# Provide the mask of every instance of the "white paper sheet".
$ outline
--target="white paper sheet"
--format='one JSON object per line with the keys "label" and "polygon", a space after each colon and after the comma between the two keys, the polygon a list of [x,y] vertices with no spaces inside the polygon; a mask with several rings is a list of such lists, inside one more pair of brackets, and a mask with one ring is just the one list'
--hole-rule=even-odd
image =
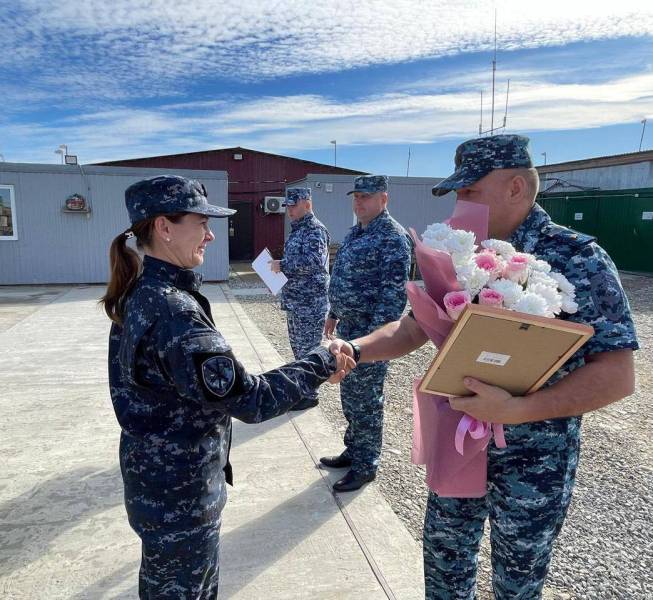
{"label": "white paper sheet", "polygon": [[286,276],[281,272],[277,273],[272,272],[270,266],[269,261],[274,260],[266,247],[253,261],[252,266],[255,271],[274,295],[278,294],[288,280]]}

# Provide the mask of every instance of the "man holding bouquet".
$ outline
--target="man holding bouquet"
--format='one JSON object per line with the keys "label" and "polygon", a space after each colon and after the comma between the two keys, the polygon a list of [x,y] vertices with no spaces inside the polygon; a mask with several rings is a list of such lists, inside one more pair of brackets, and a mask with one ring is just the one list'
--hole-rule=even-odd
{"label": "man holding bouquet", "polygon": [[[639,348],[627,300],[613,262],[593,237],[556,225],[535,201],[539,184],[538,172],[533,168],[526,136],[500,135],[466,141],[457,148],[454,174],[433,188],[436,197],[454,189],[459,200],[485,205],[489,208],[488,237],[509,242],[519,252],[528,253],[549,264],[553,272],[561,273],[574,288],[577,311],[568,319],[592,326],[596,334],[537,392],[514,398],[508,391],[465,377],[465,384],[474,395],[450,400],[451,406],[481,421],[504,424],[507,447],[488,446],[487,493],[483,498],[451,498],[429,493],[424,529],[424,560],[426,599],[474,599],[478,553],[486,518],[490,518],[494,593],[497,600],[540,598],[549,565],[553,543],[563,524],[571,498],[579,455],[581,415],[615,402],[634,392],[633,351]],[[337,340],[330,345],[333,353],[343,352],[361,361],[386,360],[411,352],[429,339],[411,314],[369,335],[349,342]]]}

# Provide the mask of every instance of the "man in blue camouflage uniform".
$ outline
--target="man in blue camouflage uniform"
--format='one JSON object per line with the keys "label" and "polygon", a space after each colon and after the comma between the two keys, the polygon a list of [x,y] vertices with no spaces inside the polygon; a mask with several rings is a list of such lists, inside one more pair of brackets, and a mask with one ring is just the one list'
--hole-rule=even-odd
{"label": "man in blue camouflage uniform", "polygon": [[[411,259],[411,243],[405,229],[388,214],[388,177],[368,175],[355,178],[353,194],[353,207],[359,223],[351,229],[336,254],[329,291],[330,311],[325,333],[332,335],[337,322],[337,334],[345,339],[363,336],[400,317],[406,304],[406,287]],[[341,383],[341,402],[348,425],[344,438],[345,450],[341,455],[321,458],[323,464],[333,468],[350,467],[346,475],[334,484],[334,491],[353,491],[375,478],[382,446],[383,418],[383,385],[388,366],[386,361],[362,363]]]}
{"label": "man in blue camouflage uniform", "polygon": [[[505,424],[506,448],[488,447],[488,495],[473,499],[445,498],[429,493],[424,529],[424,564],[427,600],[474,599],[477,561],[485,520],[490,518],[494,596],[498,600],[531,600],[540,598],[551,557],[553,543],[562,526],[571,498],[579,456],[581,415],[631,395],[634,388],[633,350],[639,348],[629,306],[613,262],[592,237],[554,224],[545,211],[534,202],[538,189],[537,172],[533,169],[526,136],[500,135],[467,141],[456,149],[456,172],[433,189],[434,196],[455,190],[459,199],[489,205],[489,236],[511,242],[517,248],[549,263],[553,270],[563,274],[575,288],[578,311],[567,319],[593,326],[596,334],[538,391],[523,397],[513,397],[506,391],[466,377],[465,384],[476,395],[451,400],[451,406],[480,420]],[[414,350],[428,339],[410,315],[367,338],[353,341],[362,360],[396,357]],[[348,342],[336,341],[331,348],[355,355]]]}
{"label": "man in blue camouflage uniform", "polygon": [[[223,217],[235,212],[208,204],[204,187],[197,182],[167,175],[136,183],[126,190],[126,203],[133,229],[144,219],[154,219],[172,234],[146,244],[142,272],[126,295],[122,323],[112,325],[109,348],[109,377],[112,402],[121,428],[120,459],[126,509],[130,525],[142,540],[142,558],[139,581],[139,597],[152,600],[189,598],[206,600],[217,598],[219,566],[219,536],[221,513],[227,497],[225,484],[233,482],[228,458],[231,439],[231,416],[252,424],[280,415],[330,377],[336,367],[325,348],[317,348],[301,360],[257,376],[246,371],[214,324],[208,299],[200,293],[201,275],[174,263],[174,257],[182,254],[159,249],[175,248],[175,234],[184,232],[167,222],[170,213]],[[200,224],[204,244],[215,239],[204,219]]]}
{"label": "man in blue camouflage uniform", "polygon": [[[286,312],[289,340],[295,358],[299,359],[321,343],[328,307],[327,295],[329,280],[328,266],[330,237],[326,228],[315,216],[312,209],[311,188],[287,188],[285,205],[291,222],[291,232],[284,246],[284,259],[271,261],[271,269],[275,272],[283,272],[288,280],[281,293],[281,308]],[[292,410],[301,410],[311,408],[318,404],[317,392],[313,392],[294,406]]]}

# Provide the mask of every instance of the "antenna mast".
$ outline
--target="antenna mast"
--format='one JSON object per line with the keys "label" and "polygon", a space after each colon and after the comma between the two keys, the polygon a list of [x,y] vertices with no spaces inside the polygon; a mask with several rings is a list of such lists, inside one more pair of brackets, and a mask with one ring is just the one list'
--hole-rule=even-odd
{"label": "antenna mast", "polygon": [[508,105],[510,80],[507,81],[507,85],[505,111],[502,125],[495,128],[494,125],[495,99],[496,68],[497,60],[497,11],[495,8],[494,48],[494,52],[492,64],[492,90],[491,113],[491,125],[489,129],[484,131],[483,128],[483,92],[481,89],[481,105],[479,129],[479,135],[489,134],[491,135],[496,131],[506,128],[507,124]]}
{"label": "antenna mast", "polygon": [[494,39],[494,55],[492,65],[492,97],[491,120],[491,126],[490,131],[494,131],[494,120],[495,98],[495,81],[496,67],[497,45],[497,9],[495,9],[495,16]]}

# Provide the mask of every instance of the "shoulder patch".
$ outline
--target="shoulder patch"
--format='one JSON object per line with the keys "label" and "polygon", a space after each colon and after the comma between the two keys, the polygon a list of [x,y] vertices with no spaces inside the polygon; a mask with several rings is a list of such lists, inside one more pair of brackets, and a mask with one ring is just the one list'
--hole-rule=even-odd
{"label": "shoulder patch", "polygon": [[236,375],[234,362],[230,357],[218,355],[210,357],[203,362],[201,366],[201,374],[204,385],[208,391],[217,396],[223,398],[229,393],[234,385]]}
{"label": "shoulder patch", "polygon": [[623,316],[625,311],[625,303],[622,289],[617,279],[613,273],[604,270],[597,273],[590,278],[590,285],[592,298],[596,308],[599,313],[611,321],[616,322],[620,320]]}
{"label": "shoulder patch", "polygon": [[566,243],[573,246],[584,246],[596,240],[596,237],[591,235],[576,231],[570,228],[555,224],[551,224],[542,232],[548,237],[560,239]]}

